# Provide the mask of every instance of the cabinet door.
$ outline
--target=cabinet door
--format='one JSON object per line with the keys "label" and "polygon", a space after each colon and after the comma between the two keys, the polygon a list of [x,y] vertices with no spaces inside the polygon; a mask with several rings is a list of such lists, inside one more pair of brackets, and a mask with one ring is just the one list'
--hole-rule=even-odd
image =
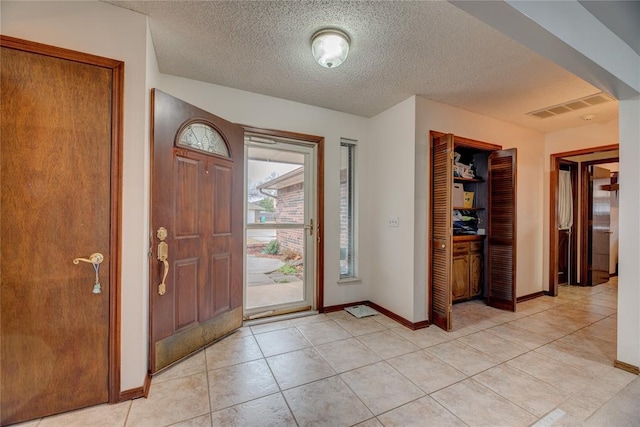
{"label": "cabinet door", "polygon": [[512,149],[493,152],[489,158],[489,180],[488,239],[488,265],[487,304],[493,307],[512,311],[516,311],[516,149]]}
{"label": "cabinet door", "polygon": [[469,257],[470,258],[469,279],[469,287],[470,297],[474,297],[482,294],[483,270],[483,258],[482,253],[477,252],[475,253],[471,253]]}
{"label": "cabinet door", "polygon": [[462,256],[456,256],[453,258],[452,269],[452,297],[454,301],[469,298],[469,255],[464,255]]}
{"label": "cabinet door", "polygon": [[431,153],[432,182],[431,189],[431,242],[429,271],[431,287],[430,302],[430,322],[445,330],[451,330],[452,326],[451,314],[452,310],[452,295],[450,279],[451,277],[452,231],[451,191],[452,185],[453,167],[451,157],[453,146],[453,134],[449,134],[433,139]]}

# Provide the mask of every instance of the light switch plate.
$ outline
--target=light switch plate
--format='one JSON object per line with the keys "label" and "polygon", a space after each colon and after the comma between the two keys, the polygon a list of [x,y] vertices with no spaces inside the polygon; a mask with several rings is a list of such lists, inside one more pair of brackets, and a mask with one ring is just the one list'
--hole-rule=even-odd
{"label": "light switch plate", "polygon": [[389,216],[388,226],[391,227],[399,227],[399,217],[397,216],[391,216],[390,218]]}

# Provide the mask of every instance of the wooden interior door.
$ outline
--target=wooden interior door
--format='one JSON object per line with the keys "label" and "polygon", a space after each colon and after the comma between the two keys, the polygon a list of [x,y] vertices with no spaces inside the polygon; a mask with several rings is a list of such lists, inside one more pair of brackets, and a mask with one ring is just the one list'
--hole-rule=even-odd
{"label": "wooden interior door", "polygon": [[590,166],[589,207],[589,232],[588,285],[597,285],[609,281],[610,236],[611,232],[610,227],[610,192],[603,189],[602,187],[611,183],[611,175],[609,170],[596,166]]}
{"label": "wooden interior door", "polygon": [[488,267],[487,304],[493,307],[512,311],[516,311],[516,149],[493,151],[489,157],[488,183],[489,187],[488,218]]}
{"label": "wooden interior door", "polygon": [[[152,97],[152,172],[150,290],[150,372],[154,373],[242,326],[243,310],[243,160],[244,152],[242,127],[231,123],[158,90],[152,90]],[[161,260],[164,251],[167,259]]]}
{"label": "wooden interior door", "polygon": [[453,176],[453,169],[452,158],[454,137],[451,133],[433,139],[431,153],[432,188],[431,197],[431,248],[430,253],[431,257],[430,268],[431,285],[430,304],[431,309],[430,322],[445,330],[452,330],[452,291],[451,287],[452,271],[452,247],[453,241],[452,228],[451,191]]}
{"label": "wooden interior door", "polygon": [[[0,84],[2,99],[0,117],[2,141],[0,201],[1,257],[0,270],[1,380],[0,421],[3,425],[115,400],[113,387],[119,395],[119,364],[114,371],[109,366],[120,356],[112,354],[119,339],[111,310],[116,316],[118,238],[117,217],[119,198],[118,132],[112,124],[119,121],[117,95],[122,76],[123,63],[2,36]],[[75,258],[89,258],[92,253],[101,253],[105,259],[99,266],[100,293],[95,286],[95,272],[92,264],[80,261],[73,263]]]}

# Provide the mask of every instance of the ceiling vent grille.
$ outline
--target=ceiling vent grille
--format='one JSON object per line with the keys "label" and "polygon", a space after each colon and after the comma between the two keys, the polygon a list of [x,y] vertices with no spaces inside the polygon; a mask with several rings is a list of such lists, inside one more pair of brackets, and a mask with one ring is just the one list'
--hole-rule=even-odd
{"label": "ceiling vent grille", "polygon": [[559,104],[542,109],[526,113],[528,115],[534,116],[543,119],[588,107],[589,107],[612,101],[615,99],[604,93],[599,93],[597,94]]}

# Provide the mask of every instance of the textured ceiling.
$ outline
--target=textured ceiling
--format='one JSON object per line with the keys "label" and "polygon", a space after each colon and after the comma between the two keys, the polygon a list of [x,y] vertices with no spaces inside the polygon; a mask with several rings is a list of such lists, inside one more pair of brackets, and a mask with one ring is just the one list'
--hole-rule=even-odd
{"label": "textured ceiling", "polygon": [[[590,123],[617,118],[617,102],[612,102],[545,119],[527,116],[526,113],[597,93],[598,89],[531,51],[447,2],[439,1],[394,2],[352,1],[105,1],[148,15],[160,72],[235,88],[367,117],[373,116],[414,94],[457,107],[544,132],[587,124],[580,118],[588,113],[597,115]],[[347,32],[352,40],[350,54],[344,64],[335,69],[325,69],[315,63],[310,52],[310,38],[318,29],[335,26]]]}

